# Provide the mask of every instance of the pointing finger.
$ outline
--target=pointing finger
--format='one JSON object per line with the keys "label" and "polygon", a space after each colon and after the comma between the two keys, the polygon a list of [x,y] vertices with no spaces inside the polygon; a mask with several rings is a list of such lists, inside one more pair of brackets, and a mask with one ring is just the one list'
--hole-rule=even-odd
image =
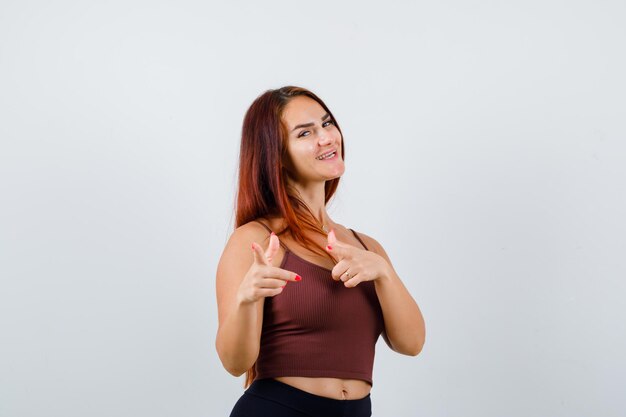
{"label": "pointing finger", "polygon": [[302,277],[295,272],[276,267],[270,267],[267,271],[267,277],[278,279],[285,281],[301,281]]}
{"label": "pointing finger", "polygon": [[264,254],[260,245],[259,246],[256,242],[252,242],[252,249],[255,263],[261,265],[269,265],[269,263],[266,258],[265,254]]}

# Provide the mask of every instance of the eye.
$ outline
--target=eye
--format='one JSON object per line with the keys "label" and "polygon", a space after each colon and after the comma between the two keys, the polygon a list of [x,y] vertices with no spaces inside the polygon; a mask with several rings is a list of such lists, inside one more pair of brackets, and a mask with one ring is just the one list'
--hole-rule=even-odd
{"label": "eye", "polygon": [[[335,120],[328,120],[324,122],[323,121],[322,127],[324,128],[335,124],[334,121]],[[310,135],[310,131],[306,130],[301,132],[300,132],[297,137],[298,138],[308,136]]]}

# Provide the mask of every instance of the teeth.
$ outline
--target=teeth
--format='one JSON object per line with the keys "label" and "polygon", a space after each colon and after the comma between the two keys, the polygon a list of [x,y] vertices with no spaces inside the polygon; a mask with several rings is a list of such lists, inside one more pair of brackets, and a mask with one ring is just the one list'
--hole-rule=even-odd
{"label": "teeth", "polygon": [[321,160],[328,159],[334,156],[336,152],[337,151],[333,151],[333,152],[328,153],[316,158],[316,159]]}

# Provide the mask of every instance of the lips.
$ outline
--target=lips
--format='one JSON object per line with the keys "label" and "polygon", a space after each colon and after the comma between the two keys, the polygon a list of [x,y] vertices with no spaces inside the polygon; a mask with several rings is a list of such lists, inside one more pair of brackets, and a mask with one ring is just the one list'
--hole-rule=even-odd
{"label": "lips", "polygon": [[337,152],[336,149],[332,149],[334,150],[325,151],[327,152],[323,153],[316,157],[316,159],[321,160],[329,159],[334,157],[335,156]]}

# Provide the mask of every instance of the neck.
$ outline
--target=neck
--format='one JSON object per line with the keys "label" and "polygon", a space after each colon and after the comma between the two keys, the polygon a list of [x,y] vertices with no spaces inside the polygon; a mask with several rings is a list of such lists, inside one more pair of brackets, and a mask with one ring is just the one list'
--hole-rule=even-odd
{"label": "neck", "polygon": [[331,229],[332,221],[329,216],[326,209],[325,194],[325,182],[318,182],[305,185],[293,182],[291,185],[298,192],[299,196],[306,204],[316,219],[320,224],[326,233]]}

